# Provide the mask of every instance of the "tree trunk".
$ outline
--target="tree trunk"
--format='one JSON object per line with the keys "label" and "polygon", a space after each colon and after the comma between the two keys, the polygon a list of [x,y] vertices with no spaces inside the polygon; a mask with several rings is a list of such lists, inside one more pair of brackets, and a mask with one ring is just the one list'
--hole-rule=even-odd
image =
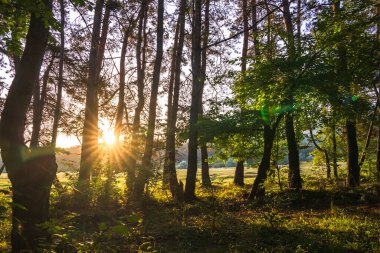
{"label": "tree trunk", "polygon": [[[254,52],[256,57],[261,55],[260,49],[259,40],[257,24],[257,0],[252,0],[251,4],[252,6],[252,28],[254,47]],[[268,22],[269,20],[268,26],[270,26],[270,16],[268,13]],[[269,29],[269,35],[270,33],[270,27]],[[244,30],[246,30],[245,27]],[[245,1],[247,0],[243,0]],[[248,23],[247,24],[248,26]],[[247,28],[248,30],[248,27]],[[270,43],[270,40],[269,41]]]}
{"label": "tree trunk", "polygon": [[300,174],[300,169],[299,156],[296,138],[295,135],[293,121],[293,115],[290,113],[288,113],[285,118],[285,123],[287,143],[288,150],[289,168],[289,174],[288,178],[289,182],[289,186],[291,189],[300,190],[302,187],[302,180]]}
{"label": "tree trunk", "polygon": [[137,35],[136,52],[137,74],[138,102],[137,106],[135,110],[132,128],[132,134],[131,141],[129,145],[129,151],[126,159],[127,179],[127,196],[129,196],[133,193],[133,189],[136,176],[136,165],[138,153],[138,147],[140,144],[139,139],[140,123],[141,117],[141,113],[144,107],[144,90],[145,68],[146,35],[145,33],[146,29],[147,9],[146,3],[144,0],[141,4],[141,7],[139,15],[138,33]]}
{"label": "tree trunk", "polygon": [[182,202],[183,198],[183,186],[182,182],[178,183],[175,165],[175,137],[178,107],[179,100],[180,82],[182,55],[184,43],[185,27],[185,17],[187,5],[186,0],[181,0],[180,5],[180,11],[178,19],[178,30],[179,28],[178,43],[176,54],[172,56],[175,57],[175,69],[174,78],[173,97],[172,104],[171,115],[168,114],[167,131],[166,153],[165,162],[165,166],[168,172],[169,185],[173,198]]}
{"label": "tree trunk", "polygon": [[240,186],[244,186],[244,160],[242,161],[238,161],[236,166],[234,178],[234,184]]}
{"label": "tree trunk", "polygon": [[197,145],[198,143],[197,138],[198,136],[197,125],[199,113],[200,96],[202,92],[201,78],[201,23],[202,19],[201,17],[202,1],[200,0],[195,0],[193,5],[192,34],[192,87],[190,115],[189,130],[188,157],[188,165],[186,181],[185,192],[185,199],[190,201],[195,199],[195,190],[197,167]]}
{"label": "tree trunk", "polygon": [[91,41],[91,46],[89,60],[89,71],[87,85],[84,125],[83,132],[79,176],[78,180],[81,185],[85,186],[89,184],[92,170],[95,170],[98,163],[98,130],[99,132],[98,123],[98,95],[97,64],[100,36],[101,23],[104,0],[97,0],[95,6],[95,11]]}
{"label": "tree trunk", "polygon": [[[169,142],[171,142],[171,133],[168,131],[171,126],[172,117],[173,103],[173,93],[175,77],[178,46],[178,39],[180,31],[181,19],[181,5],[179,6],[180,12],[178,16],[175,33],[174,42],[172,53],[172,56],[170,70],[170,74],[168,94],[167,115],[167,126],[166,139],[165,158],[163,172],[163,185],[166,186],[169,182],[169,165],[170,161],[169,160],[170,146]],[[173,138],[175,139],[175,133]]]}
{"label": "tree trunk", "polygon": [[330,161],[327,149],[324,149],[319,146],[315,139],[313,134],[311,125],[310,124],[309,130],[310,136],[312,141],[314,145],[319,151],[324,153],[326,166],[327,174],[327,178],[330,179],[331,177],[331,172]]}
{"label": "tree trunk", "polygon": [[140,200],[143,193],[144,188],[149,178],[152,174],[152,161],[154,138],[154,134],[156,119],[157,98],[160,79],[161,67],[163,55],[163,39],[164,29],[163,25],[164,5],[164,0],[158,0],[157,19],[157,37],[156,52],[156,56],[153,73],[153,78],[151,88],[151,93],[149,110],[148,125],[147,134],[144,153],[142,160],[142,165],[139,171],[134,188],[134,199]]}
{"label": "tree trunk", "polygon": [[281,118],[279,115],[276,121],[272,127],[268,124],[264,124],[264,152],[258,169],[258,173],[256,177],[249,196],[248,199],[251,200],[265,196],[265,189],[263,185],[267,177],[267,172],[269,171],[270,167],[271,153],[274,141],[277,128]]}
{"label": "tree trunk", "polygon": [[379,127],[378,132],[377,146],[376,157],[376,169],[377,177],[377,181],[380,185],[380,129]]}
{"label": "tree trunk", "polygon": [[[12,252],[31,251],[38,252],[38,245],[40,240],[46,239],[46,232],[38,224],[48,221],[49,213],[49,199],[51,186],[56,172],[55,156],[51,149],[47,150],[42,148],[37,151],[32,151],[27,148],[24,143],[24,135],[26,114],[30,103],[37,76],[38,77],[44,54],[48,36],[48,28],[44,25],[44,21],[32,13],[24,51],[15,76],[8,93],[1,116],[0,127],[0,140],[1,154],[11,182],[13,195],[12,214],[12,230],[11,234]],[[51,1],[44,1],[47,10],[51,10]]]}
{"label": "tree trunk", "polygon": [[337,155],[337,148],[336,131],[336,127],[334,122],[334,125],[332,127],[332,139],[333,149],[332,154],[333,164],[333,168],[334,178],[337,179],[338,179],[338,172]]}
{"label": "tree trunk", "polygon": [[206,145],[202,145],[201,148],[201,170],[202,182],[202,186],[203,186],[207,187],[212,185],[209,173],[209,172],[208,153]]}
{"label": "tree trunk", "polygon": [[[203,99],[203,95],[205,84],[206,79],[207,59],[207,49],[209,33],[209,16],[210,0],[206,0],[205,3],[204,18],[204,22],[203,41],[202,45],[203,49],[201,55],[201,91],[199,109],[199,116],[203,116],[203,105],[202,107]],[[201,166],[202,186],[211,186],[211,180],[209,174],[208,154],[207,149],[206,143],[201,143]]]}
{"label": "tree trunk", "polygon": [[54,112],[53,128],[52,135],[51,147],[55,150],[58,131],[58,127],[61,114],[62,95],[63,85],[63,69],[64,59],[65,37],[64,31],[65,21],[65,12],[64,1],[60,0],[60,13],[61,17],[60,32],[60,41],[61,43],[60,48],[60,52],[59,69],[58,86],[57,99]]}
{"label": "tree trunk", "polygon": [[374,121],[375,121],[377,117],[377,113],[379,104],[379,100],[377,100],[374,111],[373,118],[371,121],[367,134],[367,136],[366,141],[364,146],[363,151],[359,164],[360,167],[364,164],[366,157],[368,149],[372,135],[374,125]]}
{"label": "tree trunk", "polygon": [[356,124],[354,121],[348,120],[346,122],[347,139],[348,151],[348,173],[347,178],[348,186],[351,187],[355,187],[360,185],[360,167],[358,163],[359,156],[358,151],[357,139],[356,134]]}

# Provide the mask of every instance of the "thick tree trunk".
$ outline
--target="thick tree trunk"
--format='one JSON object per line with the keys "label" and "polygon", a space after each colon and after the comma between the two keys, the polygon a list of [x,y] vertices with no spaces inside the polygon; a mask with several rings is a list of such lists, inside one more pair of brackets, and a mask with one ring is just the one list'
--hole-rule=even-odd
{"label": "thick tree trunk", "polygon": [[153,73],[153,78],[151,88],[151,93],[149,110],[148,125],[147,134],[144,153],[142,160],[142,165],[139,171],[134,188],[134,199],[140,200],[143,193],[144,188],[149,178],[152,174],[152,161],[154,138],[154,134],[156,119],[157,98],[160,79],[161,66],[162,62],[163,54],[163,39],[164,29],[163,25],[164,5],[164,0],[158,0],[157,19],[157,35],[156,56]]}
{"label": "thick tree trunk", "polygon": [[360,185],[360,167],[358,161],[359,158],[357,141],[356,132],[356,124],[354,121],[348,120],[346,122],[347,139],[348,151],[348,169],[347,182],[349,187],[355,187]]}
{"label": "thick tree trunk", "polygon": [[296,138],[294,130],[293,119],[293,115],[290,113],[288,113],[285,118],[285,123],[287,143],[288,150],[289,168],[289,174],[288,176],[289,186],[291,189],[300,190],[302,187],[302,180],[300,174],[300,169],[299,156]]}
{"label": "thick tree trunk", "polygon": [[234,184],[240,186],[244,186],[244,160],[242,161],[238,161],[236,166],[234,178]]}
{"label": "thick tree trunk", "polygon": [[145,68],[146,37],[145,30],[146,32],[147,9],[146,2],[142,1],[139,16],[138,31],[137,35],[136,52],[137,74],[138,103],[135,110],[132,128],[132,135],[128,153],[126,160],[127,180],[127,196],[130,196],[132,194],[136,176],[136,168],[138,152],[138,147],[140,146],[139,133],[140,129],[141,113],[144,107],[145,100],[144,97],[144,90]]}
{"label": "thick tree trunk", "polygon": [[89,70],[87,86],[84,126],[83,131],[79,177],[79,184],[85,186],[89,184],[92,170],[95,170],[98,163],[98,129],[98,93],[97,70],[97,63],[100,37],[101,23],[104,0],[97,0],[95,6],[95,11],[92,34],[89,61]]}
{"label": "thick tree trunk", "polygon": [[258,169],[258,173],[256,177],[249,196],[248,199],[250,200],[254,200],[252,199],[263,197],[265,193],[265,189],[263,185],[267,177],[267,174],[270,168],[270,166],[271,154],[273,145],[278,124],[280,120],[281,119],[277,119],[276,123],[271,127],[270,125],[265,124],[264,127],[264,152]]}
{"label": "thick tree trunk", "polygon": [[202,17],[201,19],[202,0],[195,0],[193,6],[193,12],[192,25],[193,23],[192,32],[192,89],[190,114],[189,131],[188,156],[188,165],[186,181],[185,192],[185,199],[190,201],[195,199],[195,190],[197,167],[197,146],[198,142],[197,138],[198,136],[197,125],[199,113],[200,96],[202,92],[201,78],[201,25]]}
{"label": "thick tree trunk", "polygon": [[[15,76],[8,93],[1,116],[0,127],[0,140],[1,154],[11,182],[13,195],[12,214],[12,252],[30,251],[38,252],[38,245],[40,240],[46,239],[46,232],[38,224],[48,221],[49,213],[49,199],[51,186],[56,172],[56,166],[54,153],[50,150],[42,149],[32,151],[27,148],[24,143],[24,135],[26,114],[30,103],[36,79],[40,70],[47,42],[48,34],[48,28],[44,25],[44,21],[37,17],[32,13],[24,51]],[[51,11],[51,1],[43,1],[47,9]]]}
{"label": "thick tree trunk", "polygon": [[54,112],[53,128],[51,145],[54,150],[55,150],[58,131],[58,127],[61,114],[62,95],[63,85],[63,71],[65,43],[65,36],[64,32],[65,22],[65,12],[64,1],[60,0],[60,13],[61,17],[60,38],[61,45],[60,46],[60,50],[59,71],[58,84],[57,99]]}

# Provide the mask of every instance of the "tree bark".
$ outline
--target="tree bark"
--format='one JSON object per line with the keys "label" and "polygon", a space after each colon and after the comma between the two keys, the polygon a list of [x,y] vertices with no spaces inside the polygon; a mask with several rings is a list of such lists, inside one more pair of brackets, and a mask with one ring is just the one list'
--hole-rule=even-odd
{"label": "tree bark", "polygon": [[58,131],[58,127],[61,114],[62,95],[63,85],[63,69],[64,61],[65,39],[64,29],[65,25],[65,12],[64,1],[60,0],[60,13],[61,17],[60,30],[60,44],[61,42],[60,49],[59,71],[58,84],[57,99],[54,112],[53,128],[51,145],[54,150],[55,150]]}
{"label": "tree bark", "polygon": [[95,11],[92,34],[89,61],[89,71],[87,85],[84,125],[83,130],[79,176],[79,184],[85,186],[89,184],[92,170],[95,170],[98,162],[98,130],[99,132],[98,123],[98,97],[97,62],[99,50],[101,23],[104,0],[97,0],[95,6]]}
{"label": "tree bark", "polygon": [[136,48],[137,77],[138,98],[138,102],[137,106],[135,110],[132,128],[132,135],[126,160],[127,178],[127,196],[132,196],[136,175],[136,164],[138,153],[138,146],[140,145],[139,138],[140,125],[141,117],[141,113],[144,107],[145,100],[144,97],[144,90],[145,68],[146,63],[145,62],[146,36],[145,32],[146,28],[147,10],[147,4],[144,0],[141,5],[139,16],[138,30]]}
{"label": "tree bark", "polygon": [[293,117],[292,113],[288,113],[285,118],[285,123],[287,142],[288,151],[289,167],[289,174],[288,178],[289,182],[289,186],[291,189],[300,190],[302,187],[302,180],[300,174],[300,169],[299,156],[296,138],[295,135],[293,121]]}
{"label": "tree bark", "polygon": [[40,87],[38,80],[39,79],[37,76],[36,85],[34,89],[33,100],[33,128],[31,136],[30,147],[38,147],[39,145],[39,141],[41,126],[42,121],[43,111],[45,105],[48,81],[50,72],[54,62],[54,56],[52,56],[42,78],[42,87]]}
{"label": "tree bark", "polygon": [[153,151],[154,137],[156,118],[157,99],[159,86],[161,69],[163,54],[163,39],[164,29],[163,25],[164,5],[164,0],[158,0],[157,19],[157,37],[156,52],[156,56],[153,73],[153,78],[151,88],[151,93],[149,110],[147,134],[144,153],[142,160],[142,165],[139,171],[134,188],[134,199],[139,200],[143,194],[144,188],[149,178],[152,174],[152,159]]}
{"label": "tree bark", "polygon": [[337,148],[336,131],[336,126],[334,122],[334,125],[332,127],[332,139],[333,149],[332,154],[333,164],[333,168],[334,178],[337,179],[338,179],[338,172],[337,155]]}
{"label": "tree bark", "polygon": [[[12,214],[12,230],[11,234],[12,252],[31,251],[37,252],[38,245],[40,240],[46,239],[46,231],[37,225],[49,220],[49,199],[51,186],[56,172],[55,156],[52,150],[40,149],[32,151],[27,148],[24,143],[24,135],[26,114],[29,106],[35,85],[35,82],[40,70],[48,37],[48,27],[44,26],[44,21],[32,13],[24,51],[15,76],[8,93],[1,116],[0,127],[0,140],[1,154],[11,182],[13,195]],[[50,1],[43,1],[47,11],[51,11],[52,6]]]}
{"label": "tree bark", "polygon": [[[289,112],[286,116],[285,124],[287,141],[288,150],[289,168],[289,176],[288,174],[289,187],[292,189],[298,190],[302,188],[302,182],[300,174],[299,155],[298,150],[298,146],[294,130],[294,122],[293,124],[294,117],[292,112]],[[288,59],[291,64],[296,60],[296,50],[295,48],[294,37],[292,19],[290,11],[290,4],[288,0],[283,0],[283,16],[285,25],[285,29],[287,34],[287,38],[288,48],[287,46],[288,54]],[[293,99],[293,95],[291,91],[287,96],[289,101],[292,106],[294,102]],[[292,69],[290,75],[290,82],[294,82],[294,74]]]}
{"label": "tree bark", "polygon": [[238,161],[236,166],[234,178],[234,184],[240,186],[244,186],[244,160],[242,161]]}
{"label": "tree bark", "polygon": [[265,196],[265,189],[263,185],[267,177],[267,174],[270,168],[271,153],[274,141],[277,128],[280,121],[283,115],[279,115],[272,127],[268,124],[264,124],[264,152],[258,169],[258,173],[256,177],[249,196],[248,199],[251,200]]}
{"label": "tree bark", "polygon": [[178,27],[179,31],[178,36],[178,43],[177,48],[173,54],[173,58],[175,58],[174,67],[175,65],[174,79],[173,96],[172,103],[171,114],[168,114],[166,147],[165,166],[168,173],[168,180],[171,193],[174,199],[181,201],[183,200],[183,186],[182,182],[178,183],[175,165],[175,137],[178,107],[179,100],[180,82],[181,69],[182,55],[184,43],[185,29],[185,17],[187,5],[186,0],[181,0],[180,5],[180,11],[178,19]]}
{"label": "tree bark", "polygon": [[202,92],[201,78],[201,25],[202,17],[201,19],[202,0],[194,0],[193,6],[192,29],[192,85],[191,104],[190,113],[189,132],[188,155],[188,165],[186,181],[185,192],[185,199],[189,201],[196,199],[195,190],[197,167],[197,146],[198,142],[197,137],[198,136],[197,125],[199,113],[200,96]]}

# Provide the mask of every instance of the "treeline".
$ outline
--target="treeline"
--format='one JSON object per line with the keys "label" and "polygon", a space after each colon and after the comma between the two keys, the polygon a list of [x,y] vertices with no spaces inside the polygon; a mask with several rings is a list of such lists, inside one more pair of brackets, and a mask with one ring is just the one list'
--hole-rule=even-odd
{"label": "treeline", "polygon": [[[286,0],[193,1],[135,0],[126,1],[106,0],[37,1],[13,0],[0,2],[1,71],[9,71],[13,79],[12,84],[1,81],[1,104],[0,139],[1,155],[11,183],[13,195],[12,244],[13,253],[25,249],[37,249],[39,239],[46,236],[46,231],[37,225],[49,219],[49,197],[52,184],[59,186],[55,153],[59,133],[77,136],[81,143],[81,157],[78,180],[78,196],[86,195],[92,182],[104,174],[111,177],[114,172],[124,171],[127,177],[127,200],[140,201],[148,182],[162,173],[163,185],[169,188],[176,202],[196,200],[197,150],[201,149],[201,185],[211,186],[208,151],[211,146],[222,160],[233,156],[236,162],[235,185],[244,186],[244,165],[247,159],[259,159],[258,172],[249,196],[250,201],[265,195],[264,183],[270,169],[286,156],[289,163],[288,183],[290,189],[298,190],[302,188],[299,151],[305,138],[316,148],[315,154],[324,160],[327,178],[339,179],[338,161],[347,162],[347,170],[344,176],[348,187],[359,187],[361,169],[369,159],[375,159],[377,177],[380,181],[380,131],[378,119],[379,44],[380,40],[379,7],[375,0],[290,1]],[[102,119],[113,123],[116,140],[110,168],[101,168],[102,150],[99,145],[100,130],[99,125]],[[176,173],[176,147],[188,141],[187,182],[179,182]],[[164,160],[162,168],[158,168],[157,159]]]}

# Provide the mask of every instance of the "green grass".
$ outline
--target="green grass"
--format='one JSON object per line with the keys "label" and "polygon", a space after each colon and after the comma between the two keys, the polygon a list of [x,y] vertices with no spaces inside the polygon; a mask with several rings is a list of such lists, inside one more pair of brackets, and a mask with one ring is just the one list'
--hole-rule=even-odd
{"label": "green grass", "polygon": [[[44,246],[47,252],[267,252],[380,252],[380,215],[379,198],[372,184],[367,183],[354,191],[342,188],[324,178],[324,172],[317,167],[312,168],[309,164],[303,164],[304,189],[300,192],[293,192],[286,189],[286,168],[282,169],[281,179],[284,190],[279,190],[277,177],[272,176],[268,177],[266,198],[258,202],[246,202],[256,169],[246,169],[246,187],[240,188],[232,185],[234,168],[210,169],[214,187],[210,188],[197,187],[198,200],[192,203],[181,204],[173,202],[169,191],[161,189],[161,184],[151,185],[148,196],[140,203],[130,203],[126,206],[125,195],[125,178],[121,174],[117,176],[108,192],[104,190],[107,178],[103,178],[93,185],[88,202],[76,197],[74,188],[68,186],[68,191],[60,195],[53,189],[52,196],[51,221],[45,225],[52,234],[53,241]],[[9,204],[9,195],[0,193],[0,200],[7,208],[5,217],[0,222],[0,252],[9,250],[10,215]],[[59,177],[66,186],[74,185],[72,175],[60,173]],[[186,170],[178,170],[178,176],[184,182]],[[8,183],[3,175],[0,180],[4,189]]]}

